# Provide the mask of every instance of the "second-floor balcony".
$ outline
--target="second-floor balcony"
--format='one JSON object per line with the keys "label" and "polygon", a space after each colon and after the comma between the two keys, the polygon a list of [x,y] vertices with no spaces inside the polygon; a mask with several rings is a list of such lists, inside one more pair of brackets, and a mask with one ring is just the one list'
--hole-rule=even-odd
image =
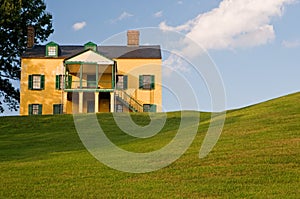
{"label": "second-floor balcony", "polygon": [[115,62],[107,58],[106,58],[91,50],[82,53],[69,59],[65,60],[65,78],[66,76],[65,83],[66,81],[65,90],[68,91],[94,91],[98,92],[105,91],[112,91],[115,87],[115,77],[117,68]]}

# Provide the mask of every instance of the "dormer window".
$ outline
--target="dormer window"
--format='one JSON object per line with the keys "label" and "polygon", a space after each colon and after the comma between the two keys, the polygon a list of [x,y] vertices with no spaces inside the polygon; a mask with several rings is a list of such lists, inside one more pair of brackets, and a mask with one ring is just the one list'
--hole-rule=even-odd
{"label": "dormer window", "polygon": [[55,42],[51,42],[47,44],[46,47],[46,56],[49,57],[57,57],[58,55],[58,44],[54,43]]}
{"label": "dormer window", "polygon": [[56,56],[57,54],[56,47],[52,46],[49,46],[48,49],[48,56]]}
{"label": "dormer window", "polygon": [[97,45],[96,44],[92,42],[87,42],[89,43],[84,44],[84,48],[85,50],[90,49],[94,51],[97,51]]}

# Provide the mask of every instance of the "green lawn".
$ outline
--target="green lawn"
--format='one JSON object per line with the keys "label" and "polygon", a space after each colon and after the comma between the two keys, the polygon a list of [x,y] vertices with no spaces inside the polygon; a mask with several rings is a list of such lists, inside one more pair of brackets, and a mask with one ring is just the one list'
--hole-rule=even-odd
{"label": "green lawn", "polygon": [[[72,115],[25,117],[0,117],[0,198],[300,198],[300,93],[290,95],[246,108],[227,112],[225,125],[221,137],[211,153],[203,159],[198,158],[200,148],[209,124],[210,113],[201,113],[201,122],[196,138],[185,154],[171,165],[158,171],[142,174],[125,173],[111,169],[98,161],[84,148],[75,129]],[[159,149],[172,140],[180,121],[180,112],[169,113],[166,125],[158,135],[147,139],[136,139],[122,133],[113,121],[111,114],[101,114],[97,115],[101,125],[111,140],[122,148],[127,150],[143,152]],[[137,124],[145,125],[149,123],[149,117],[145,114],[132,114],[132,118]]]}

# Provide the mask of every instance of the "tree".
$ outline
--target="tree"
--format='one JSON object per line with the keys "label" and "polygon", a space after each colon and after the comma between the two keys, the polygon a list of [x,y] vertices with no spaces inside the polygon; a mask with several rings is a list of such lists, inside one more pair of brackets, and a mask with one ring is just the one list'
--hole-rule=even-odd
{"label": "tree", "polygon": [[0,102],[0,113],[4,113],[4,104],[10,111],[17,111],[19,107],[20,95],[19,90],[14,87],[12,81],[20,81],[20,56],[25,52],[27,45],[27,28],[30,26],[34,27],[35,31],[35,42],[37,43],[46,41],[50,34],[54,31],[52,27],[52,15],[46,11],[46,6],[43,0],[0,0],[0,86],[0,98],[3,98]]}

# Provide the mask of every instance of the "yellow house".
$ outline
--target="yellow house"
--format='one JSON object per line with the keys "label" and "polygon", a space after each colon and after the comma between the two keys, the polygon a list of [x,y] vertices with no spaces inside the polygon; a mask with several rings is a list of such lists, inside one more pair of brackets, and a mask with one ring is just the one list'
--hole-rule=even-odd
{"label": "yellow house", "polygon": [[162,63],[160,46],[156,45],[139,46],[139,31],[132,30],[127,32],[127,45],[121,46],[98,46],[90,41],[82,46],[61,45],[51,42],[46,45],[30,45],[22,57],[21,69],[20,115],[61,114],[104,112],[161,112],[162,99],[161,72]]}

